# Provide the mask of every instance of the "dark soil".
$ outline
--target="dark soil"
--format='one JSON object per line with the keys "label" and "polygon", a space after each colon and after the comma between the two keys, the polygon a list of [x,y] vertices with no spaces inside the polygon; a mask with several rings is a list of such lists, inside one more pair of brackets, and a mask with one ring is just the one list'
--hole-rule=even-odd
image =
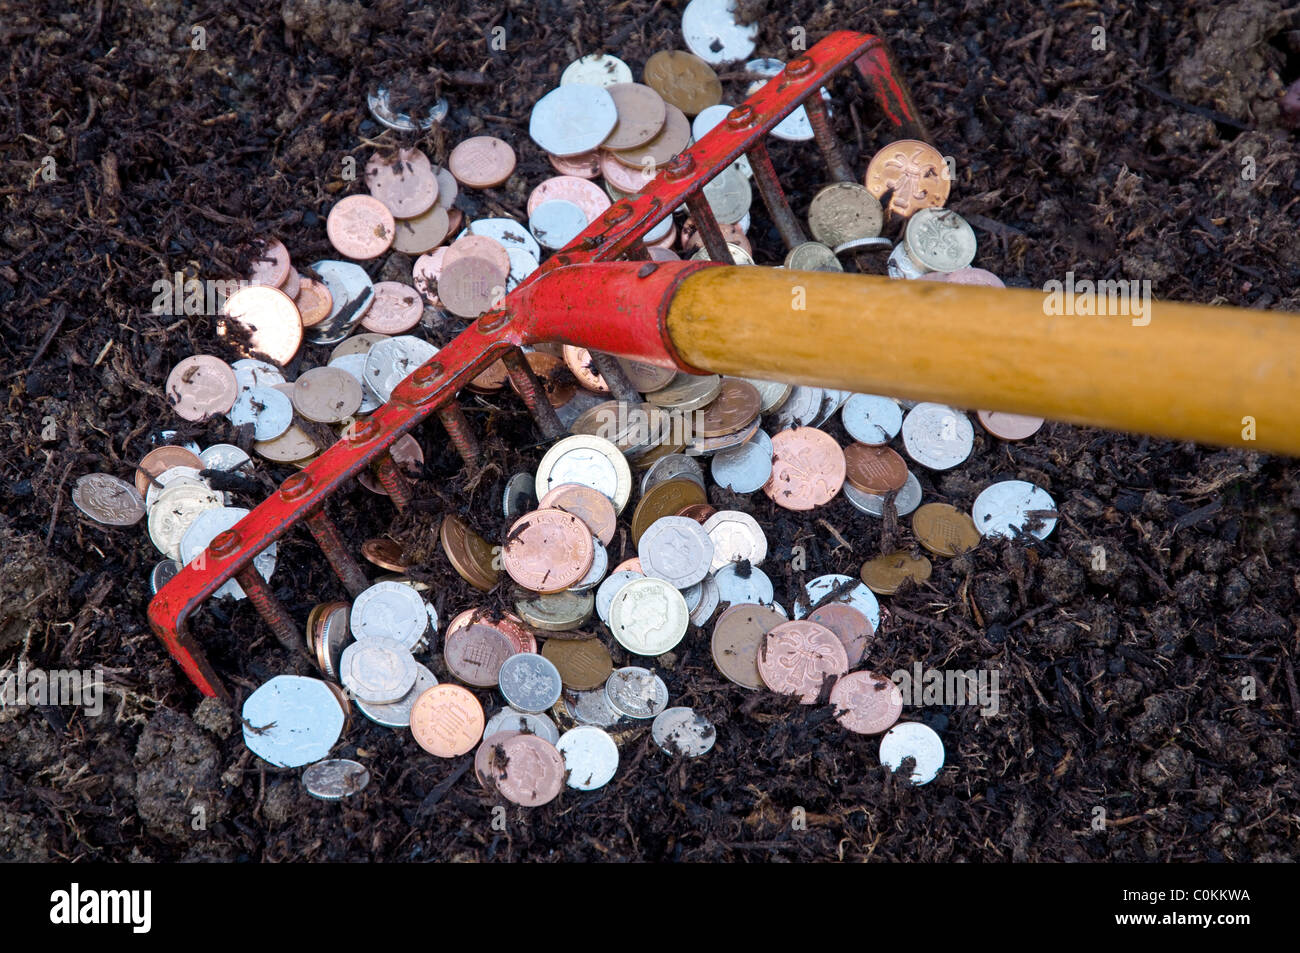
{"label": "dark soil", "polygon": [[[1024,446],[978,438],[972,461],[947,476],[920,474],[928,497],[964,507],[994,478],[1029,478],[1059,501],[1062,521],[1046,543],[991,545],[937,565],[928,584],[885,601],[890,614],[868,660],[881,672],[912,666],[997,669],[1003,690],[996,718],[965,706],[915,711],[944,736],[950,767],[931,785],[913,789],[878,768],[876,740],[844,732],[826,710],[732,687],[712,667],[706,632],[693,631],[664,671],[674,703],[694,705],[718,725],[718,747],[705,759],[670,762],[644,734],[627,739],[615,782],[532,811],[510,808],[501,832],[466,762],[427,758],[409,738],[356,717],[340,751],[370,766],[371,787],[344,805],[308,798],[295,772],[269,771],[244,750],[235,714],[199,697],[146,626],[149,570],[157,559],[142,526],[114,531],[83,521],[68,498],[77,475],[101,470],[128,477],[161,427],[207,443],[238,437],[218,424],[178,428],[161,386],[179,358],[218,348],[211,318],[154,316],[152,282],[172,275],[235,278],[252,237],[276,234],[301,264],[330,255],[322,216],[344,191],[344,157],[363,165],[381,132],[366,113],[366,90],[385,79],[414,99],[445,94],[453,108],[444,126],[418,141],[437,163],[466,134],[495,133],[515,144],[520,168],[502,190],[461,193],[466,214],[521,214],[528,189],[551,171],[525,133],[529,108],[578,54],[609,48],[638,68],[655,50],[680,47],[680,2],[355,3],[347,0],[191,5],[169,0],[103,0],[81,4],[5,0],[0,20],[9,66],[3,81],[3,220],[0,224],[0,373],[6,388],[0,454],[0,663],[103,669],[109,690],[102,717],[60,707],[0,710],[0,859],[80,859],[1293,860],[1297,851],[1297,621],[1300,617],[1300,487],[1291,461],[1051,425]],[[1300,306],[1300,154],[1279,102],[1300,71],[1300,19],[1280,2],[899,2],[887,5],[746,2],[763,27],[758,55],[784,56],[795,25],[812,41],[839,27],[886,35],[937,145],[958,162],[953,205],[977,226],[981,265],[1024,287],[1075,271],[1096,278],[1150,278],[1157,297],[1285,310]],[[429,460],[418,490],[426,504],[396,528],[422,551],[442,619],[481,601],[452,571],[428,534],[449,507],[496,536],[503,479],[538,460],[535,430],[514,399],[469,400],[468,413],[486,439],[482,470],[464,471],[436,423],[419,434]],[[714,490],[714,503],[751,511],[768,529],[778,595],[788,606],[795,582],[827,572],[855,573],[865,557],[911,540],[909,527],[864,519],[842,498],[807,518]],[[208,606],[192,628],[238,697],[293,664],[247,603]],[[315,602],[343,594],[304,532],[281,544],[276,590],[300,621]],[[861,87],[837,84],[836,127],[858,171],[888,135]],[[330,508],[354,543],[389,529],[390,507],[353,487]],[[799,210],[824,174],[813,149],[778,144],[772,151]],[[266,466],[237,502],[252,506],[290,472]],[[760,260],[776,251],[770,224],[755,210]],[[794,545],[807,549],[807,570],[789,569]],[[410,275],[396,254],[374,270]],[[195,26],[205,29],[206,50],[191,49]],[[506,50],[488,45],[500,25]]]}

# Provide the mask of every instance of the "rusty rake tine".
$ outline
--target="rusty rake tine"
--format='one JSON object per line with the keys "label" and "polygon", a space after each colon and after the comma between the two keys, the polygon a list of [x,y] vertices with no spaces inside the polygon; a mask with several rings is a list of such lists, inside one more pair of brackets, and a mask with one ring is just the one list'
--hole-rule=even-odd
{"label": "rusty rake tine", "polygon": [[759,139],[750,147],[747,153],[754,175],[754,182],[781,237],[788,250],[804,243],[807,239],[782,190],[765,143]]}
{"label": "rusty rake tine", "polygon": [[722,234],[716,219],[702,191],[697,191],[688,196],[687,203],[691,215],[711,259],[716,262],[734,265],[735,263],[727,243]]}
{"label": "rusty rake tine", "polygon": [[839,143],[830,127],[829,117],[820,87],[816,92],[805,101],[804,106],[811,124],[815,139],[827,164],[832,179],[841,182],[854,182],[856,177],[844,158]]}
{"label": "rusty rake tine", "polygon": [[409,482],[389,453],[385,451],[377,459],[374,466],[375,472],[381,484],[388,493],[395,506],[400,510],[405,510],[411,503],[413,499],[413,493]]}
{"label": "rusty rake tine", "polygon": [[453,400],[438,410],[438,415],[453,444],[466,464],[473,464],[480,455],[480,447],[472,429],[459,404]]}
{"label": "rusty rake tine", "polygon": [[324,512],[323,507],[306,517],[307,526],[336,574],[354,599],[370,585],[364,572],[348,551],[347,546],[337,527]]}
{"label": "rusty rake tine", "polygon": [[255,567],[251,563],[236,575],[238,582],[258,612],[272,630],[280,644],[292,654],[306,656],[306,651],[304,638],[282,604],[271,591]]}
{"label": "rusty rake tine", "polygon": [[629,403],[637,403],[641,402],[641,396],[624,372],[622,367],[615,356],[597,351],[589,351],[592,363],[610,389],[612,396],[617,400]]}
{"label": "rusty rake tine", "polygon": [[527,361],[522,351],[516,347],[506,352],[503,358],[510,378],[546,439],[555,439],[566,433],[566,429],[559,419],[544,392],[541,383]]}

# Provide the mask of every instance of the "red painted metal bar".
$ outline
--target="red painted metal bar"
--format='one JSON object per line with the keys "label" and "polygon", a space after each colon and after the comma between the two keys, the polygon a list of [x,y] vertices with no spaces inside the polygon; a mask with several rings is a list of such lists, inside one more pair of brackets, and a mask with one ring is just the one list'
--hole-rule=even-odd
{"label": "red painted metal bar", "polygon": [[[282,486],[161,589],[148,608],[151,626],[192,682],[205,694],[229,697],[197,643],[185,632],[186,619],[227,581],[241,574],[258,554],[389,449],[395,441],[452,401],[460,388],[515,346],[544,340],[559,341],[667,366],[680,366],[660,321],[673,289],[687,273],[711,263],[615,264],[567,285],[565,295],[548,292],[545,278],[568,266],[617,261],[642,249],[644,235],[763,138],[777,123],[825,85],[831,75],[853,64],[871,85],[886,117],[901,134],[924,139],[904,83],[895,73],[880,37],[839,31],[821,41],[737,107],[714,130],[665,167],[640,196],[619,201],[564,250],[550,258],[506,298],[501,308],[484,316],[396,387],[390,400]],[[267,607],[283,630],[284,613],[277,603]],[[409,487],[393,496],[399,508],[409,502]],[[575,285],[589,293],[571,294]]]}

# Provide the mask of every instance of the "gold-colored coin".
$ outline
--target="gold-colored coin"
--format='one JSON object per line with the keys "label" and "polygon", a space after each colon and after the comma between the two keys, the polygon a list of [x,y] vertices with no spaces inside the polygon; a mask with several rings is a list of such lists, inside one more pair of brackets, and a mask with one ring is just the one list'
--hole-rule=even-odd
{"label": "gold-colored coin", "polygon": [[392,540],[383,538],[377,538],[368,540],[362,544],[362,554],[370,563],[393,572],[403,573],[410,567],[400,546]]}
{"label": "gold-colored coin", "polygon": [[949,194],[951,183],[944,157],[929,144],[916,140],[898,140],[881,148],[869,163],[864,184],[868,191],[878,199],[890,194],[888,209],[892,216],[905,220],[921,208],[943,207]]}
{"label": "gold-colored coin", "polygon": [[613,669],[612,660],[608,649],[599,639],[579,640],[548,639],[542,649],[541,654],[554,664],[559,673],[564,687],[576,691],[589,691],[603,685],[609,677]]}
{"label": "gold-colored coin", "polygon": [[948,504],[932,503],[919,507],[913,515],[912,524],[914,534],[925,549],[935,555],[954,556],[973,550],[979,543],[981,535],[970,516]]}
{"label": "gold-colored coin", "polygon": [[631,528],[633,546],[638,545],[641,537],[652,524],[662,517],[675,515],[685,507],[708,502],[705,490],[695,481],[688,479],[672,479],[655,485],[649,489],[639,502],[634,511]]}
{"label": "gold-colored coin", "polygon": [[485,591],[491,590],[497,583],[499,571],[495,566],[494,548],[457,515],[447,514],[440,527],[440,542],[445,553],[459,575],[476,588]]}
{"label": "gold-colored coin", "polygon": [[563,632],[578,628],[589,620],[594,610],[594,596],[590,593],[575,593],[567,591],[551,594],[533,594],[520,591],[516,597],[515,608],[518,615],[527,623],[537,629],[554,632]]}
{"label": "gold-colored coin", "polygon": [[722,85],[717,75],[706,61],[684,50],[658,51],[647,60],[644,69],[644,81],[662,97],[665,102],[676,107],[689,116],[693,116],[712,106],[719,104],[722,99]]}
{"label": "gold-colored coin", "polygon": [[914,556],[902,550],[877,557],[864,563],[859,574],[863,582],[874,592],[880,595],[891,595],[897,592],[905,580],[911,579],[913,583],[919,585],[930,577],[932,569],[931,561],[923,556]]}

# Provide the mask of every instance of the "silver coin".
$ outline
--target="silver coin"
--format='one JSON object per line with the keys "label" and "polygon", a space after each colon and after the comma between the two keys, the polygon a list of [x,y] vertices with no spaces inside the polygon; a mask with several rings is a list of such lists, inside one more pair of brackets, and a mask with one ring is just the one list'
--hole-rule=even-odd
{"label": "silver coin", "polygon": [[822,388],[800,385],[795,385],[787,399],[771,413],[771,429],[777,431],[811,425],[821,410],[824,395]]}
{"label": "silver coin", "polygon": [[968,458],[973,448],[974,431],[971,422],[964,413],[946,405],[926,402],[917,404],[905,416],[902,427],[902,435],[906,452],[916,462],[933,470],[945,470],[956,466]]}
{"label": "silver coin", "polygon": [[701,582],[701,596],[698,605],[690,611],[690,620],[693,625],[704,626],[712,617],[720,602],[720,591],[713,576],[708,576]]}
{"label": "silver coin", "polygon": [[289,397],[277,390],[266,387],[256,387],[240,392],[227,416],[231,423],[237,427],[252,423],[254,439],[258,441],[271,440],[285,433],[293,422],[293,405]]}
{"label": "silver coin", "polygon": [[647,395],[647,400],[655,406],[684,413],[704,407],[711,402],[719,395],[721,388],[721,377],[717,375],[696,375],[679,372],[668,385]]}
{"label": "silver coin", "polygon": [[703,528],[714,544],[714,552],[711,570],[715,571],[731,563],[745,561],[756,567],[763,562],[767,554],[767,541],[764,531],[753,517],[745,513],[732,510],[723,510],[715,513],[703,524]]}
{"label": "silver coin", "polygon": [[693,614],[695,609],[699,604],[703,596],[703,580],[681,591],[687,607],[688,615]]}
{"label": "silver coin", "polygon": [[522,246],[514,245],[505,246],[509,261],[510,267],[505,286],[507,293],[511,291],[527,278],[540,267],[538,259]]}
{"label": "silver coin", "polygon": [[[181,537],[179,553],[181,564],[188,564],[205,551],[217,535],[232,528],[251,512],[247,508],[222,506],[208,509],[198,514],[188,526]],[[277,562],[278,543],[272,543],[254,557],[253,565],[264,580],[269,581],[274,572]],[[239,583],[231,579],[213,594],[215,598],[230,598],[241,600],[247,596]]]}
{"label": "silver coin", "polygon": [[933,780],[942,768],[945,760],[945,750],[941,739],[931,728],[918,722],[899,722],[889,729],[881,739],[879,756],[881,764],[896,773],[906,759],[912,759],[913,765],[910,781],[913,785],[923,785]]}
{"label": "silver coin", "polygon": [[672,231],[674,227],[674,221],[672,215],[665,215],[665,217],[656,225],[646,232],[642,240],[645,245],[649,246],[666,238]]}
{"label": "silver coin", "polygon": [[532,475],[527,473],[517,473],[510,477],[506,484],[503,495],[502,505],[503,515],[512,522],[533,509],[537,500],[534,488],[534,479]]}
{"label": "silver coin", "polygon": [[903,416],[901,407],[893,398],[864,394],[852,394],[841,408],[841,419],[847,433],[856,440],[869,445],[877,446],[886,444],[900,433]]}
{"label": "silver coin", "polygon": [[618,592],[611,605],[608,627],[618,642],[631,653],[644,656],[659,656],[673,649],[683,638],[689,625],[689,617],[683,595],[671,584],[661,579],[648,577],[630,582]]}
{"label": "silver coin", "polygon": [[558,742],[560,734],[553,721],[545,714],[526,712],[510,707],[506,707],[496,713],[488,720],[483,733],[483,738],[488,738],[497,733],[505,731],[516,731],[532,733],[554,745]]}
{"label": "silver coin", "polygon": [[703,194],[717,221],[724,224],[734,224],[739,222],[748,212],[752,204],[752,188],[745,176],[730,166],[703,186]]}
{"label": "silver coin", "polygon": [[758,22],[743,26],[737,21],[735,0],[691,0],[682,13],[682,32],[687,49],[710,64],[721,64],[743,60],[753,53],[759,30]]}
{"label": "silver coin", "polygon": [[202,478],[198,469],[183,465],[169,468],[161,473],[153,475],[148,486],[144,500],[145,512],[152,511],[162,493],[170,487],[183,485],[210,488],[209,482]]}
{"label": "silver coin", "polygon": [[767,483],[772,471],[772,456],[769,439],[765,433],[758,431],[767,441],[767,448],[754,438],[739,447],[713,455],[711,463],[711,472],[714,480],[718,485],[739,493],[750,493],[758,491]]}
{"label": "silver coin", "polygon": [[623,453],[611,441],[595,436],[580,434],[563,438],[552,446],[542,458],[535,475],[536,492],[540,496],[565,483],[578,483],[595,489],[610,498],[617,514],[622,511],[631,495],[632,483],[631,469]]}
{"label": "silver coin", "polygon": [[[540,203],[529,216],[529,229],[538,242],[547,249],[557,250],[565,247],[577,238],[589,225],[586,213],[575,203],[561,199],[553,199]],[[592,87],[575,87],[590,89]]]}
{"label": "silver coin", "polygon": [[661,749],[671,756],[697,757],[705,754],[712,749],[716,740],[716,729],[708,719],[688,707],[667,708],[655,718],[652,727],[652,736]]}
{"label": "silver coin", "polygon": [[1049,493],[1034,484],[1018,480],[1010,480],[992,484],[980,493],[972,506],[972,517],[976,526],[985,538],[1003,537],[1015,539],[1017,531],[1026,532],[1041,540],[1046,538],[1055,529],[1056,517],[1030,517],[1032,511],[1048,512],[1055,511],[1057,505]]}
{"label": "silver coin", "polygon": [[658,460],[647,469],[641,480],[640,491],[643,496],[655,485],[675,479],[684,478],[696,482],[702,489],[706,486],[702,468],[696,460],[683,454],[668,454]]}
{"label": "silver coin", "polygon": [[[772,129],[770,135],[786,141],[807,141],[815,138],[805,107],[799,106]],[[745,65],[745,72],[764,78],[750,84],[747,90],[747,95],[752,95],[765,85],[767,80],[780,74],[784,69],[785,64],[779,60],[767,58],[748,61]],[[823,88],[820,93],[827,106],[826,111],[829,116],[831,112],[829,106],[831,99],[830,94]]]}
{"label": "silver coin", "polygon": [[547,710],[559,700],[562,692],[561,677],[554,664],[540,654],[528,653],[517,653],[507,658],[500,667],[498,685],[503,696],[512,707],[525,712],[539,713]]}
{"label": "silver coin", "polygon": [[766,413],[779,406],[790,396],[792,385],[782,382],[767,381],[751,378],[739,378],[748,382],[758,390],[761,403],[761,413]]}
{"label": "silver coin", "polygon": [[903,243],[899,242],[894,248],[887,261],[887,272],[890,277],[896,279],[914,280],[920,278],[927,271],[915,263],[908,254]]}
{"label": "silver coin", "polygon": [[[692,138],[697,142],[719,125],[735,107],[727,104],[718,104],[702,110],[692,121]],[[753,175],[752,167],[746,155],[742,155],[731,165],[748,179],[752,179]]]}
{"label": "silver coin", "polygon": [[616,726],[622,719],[621,714],[610,706],[604,687],[592,691],[565,693],[563,700],[564,707],[569,716],[580,724],[606,728]]}
{"label": "silver coin", "polygon": [[794,608],[794,619],[801,619],[835,590],[844,586],[839,596],[827,602],[842,603],[860,611],[867,617],[875,631],[879,632],[881,619],[880,607],[876,595],[861,581],[842,574],[828,574],[817,577],[806,584],[804,590],[807,600],[806,604],[796,601]]}
{"label": "silver coin", "polygon": [[588,54],[570,63],[561,74],[560,81],[561,86],[574,84],[601,87],[633,82],[633,73],[629,66],[622,60],[610,54]]}
{"label": "silver coin", "polygon": [[359,641],[378,636],[395,640],[409,651],[418,644],[428,628],[429,620],[425,602],[420,593],[410,586],[396,581],[377,582],[358,595],[352,605],[350,617],[351,632]]}
{"label": "silver coin", "polygon": [[627,584],[638,579],[645,578],[644,573],[628,570],[624,570],[612,574],[600,584],[595,597],[595,606],[598,616],[607,625],[609,621],[609,610],[616,595]]}
{"label": "silver coin", "polygon": [[625,716],[641,720],[654,718],[667,707],[669,695],[667,686],[658,675],[647,669],[635,666],[627,666],[614,671],[606,682],[605,689],[611,706]]}
{"label": "silver coin", "polygon": [[641,536],[637,548],[643,572],[646,576],[665,580],[680,591],[702,580],[710,571],[713,559],[714,545],[709,535],[699,523],[689,517],[667,516],[656,520]]}
{"label": "silver coin", "polygon": [[616,743],[602,728],[590,725],[584,725],[569,730],[562,735],[556,745],[564,759],[568,786],[578,790],[595,790],[607,784],[616,774],[619,762],[619,753]]}
{"label": "silver coin", "polygon": [[349,621],[349,608],[341,608],[331,611],[324,621],[318,639],[318,644],[323,643],[323,649],[318,659],[326,675],[337,680],[340,669],[342,653],[352,639]]}
{"label": "silver coin", "polygon": [[232,363],[231,367],[235,374],[237,386],[241,392],[257,388],[272,388],[287,381],[279,367],[259,359],[245,358]]}
{"label": "silver coin", "polygon": [[[148,530],[151,540],[161,553],[169,558],[180,559],[180,544],[188,527],[201,512],[224,506],[223,495],[205,487],[178,485],[162,492],[148,519]],[[141,514],[144,508],[134,487],[118,481],[130,493],[125,502],[137,507]],[[80,508],[90,504],[78,499],[77,493],[87,478],[83,477],[74,488],[74,500]],[[91,501],[97,506],[104,505],[102,498]],[[90,514],[102,522],[109,522],[105,517]],[[119,505],[115,496],[108,503]],[[119,518],[115,511],[109,514],[115,520]],[[129,525],[124,522],[113,525]],[[104,476],[109,480],[117,479]]]}
{"label": "silver coin", "polygon": [[440,683],[432,671],[425,666],[416,662],[416,679],[414,685],[400,700],[387,704],[379,704],[356,699],[357,706],[366,717],[382,726],[396,729],[409,728],[412,709],[417,700],[426,690]]}
{"label": "silver coin", "polygon": [[396,131],[411,132],[430,129],[436,124],[441,123],[450,110],[446,99],[440,98],[429,107],[425,115],[415,118],[408,114],[395,111],[391,105],[389,89],[381,85],[374,93],[369,93],[367,97],[368,107],[372,116],[379,124]]}
{"label": "silver coin", "polygon": [[851,240],[835,246],[834,251],[837,256],[853,251],[860,251],[892,249],[894,244],[890,239],[882,237],[865,237]]}
{"label": "silver coin", "polygon": [[977,243],[972,227],[954,210],[943,208],[922,208],[914,213],[908,221],[904,231],[904,245],[908,255],[916,265],[929,271],[950,272],[969,266],[975,255]]}
{"label": "silver coin", "polygon": [[569,587],[571,591],[579,593],[587,592],[598,585],[604,578],[609,567],[608,552],[601,540],[593,538],[593,544],[594,554],[591,568],[583,578]]}
{"label": "silver coin", "polygon": [[230,444],[220,443],[205,448],[199,455],[205,469],[230,472],[243,469],[252,469],[252,461],[248,454],[239,448]]}
{"label": "silver coin", "polygon": [[560,157],[573,156],[596,149],[617,125],[618,113],[614,99],[603,86],[571,81],[566,84],[562,77],[561,85],[542,96],[532,108],[529,125],[529,135],[544,151]]}
{"label": "silver coin", "polygon": [[761,420],[756,416],[750,423],[731,433],[710,437],[693,436],[687,444],[686,454],[696,456],[714,455],[736,449],[751,441],[760,430]]}
{"label": "silver coin", "polygon": [[384,704],[389,704],[401,700],[414,685],[417,677],[416,662],[403,643],[378,635],[373,635],[351,643],[343,652],[340,668],[340,680],[358,700]]}
{"label": "silver coin", "polygon": [[348,336],[369,310],[375,299],[373,284],[365,270],[355,263],[336,260],[321,260],[312,264],[309,269],[326,285],[332,297],[331,313],[323,320],[303,332],[308,343],[329,345],[339,343]]}
{"label": "silver coin", "polygon": [[538,262],[543,258],[539,244],[526,227],[513,219],[505,218],[483,218],[469,223],[460,235],[472,234],[493,238],[508,249],[512,246],[518,246],[529,252]]}
{"label": "silver coin", "polygon": [[[735,243],[727,242],[727,248],[731,258],[731,263],[737,266],[750,266],[755,265],[755,261],[749,252]],[[698,261],[711,261],[712,257],[706,247],[701,247],[691,256],[691,260]]]}
{"label": "silver coin", "polygon": [[770,579],[762,570],[755,567],[748,569],[744,575],[737,564],[729,563],[717,570],[713,577],[719,593],[719,600],[733,605],[744,604],[756,604],[771,605],[774,600],[774,587]]}
{"label": "silver coin", "polygon": [[[882,517],[884,512],[886,496],[862,492],[846,481],[841,489],[852,505],[860,511],[875,517]],[[904,487],[899,490],[894,501],[897,516],[901,517],[912,513],[920,504],[922,497],[922,489],[915,475],[910,472]]]}
{"label": "silver coin", "polygon": [[362,402],[357,411],[358,414],[368,414],[379,408],[383,402],[371,389],[365,386],[365,370],[369,348],[367,351],[350,353],[332,359],[328,366],[342,370],[350,375],[362,384]]}
{"label": "silver coin", "polygon": [[154,566],[150,576],[151,591],[156,595],[161,588],[179,573],[183,564],[176,560],[164,559]]}
{"label": "silver coin", "polygon": [[259,758],[277,767],[297,768],[323,760],[337,742],[344,727],[345,714],[334,691],[323,680],[299,676],[281,675],[272,678],[250,694],[241,710],[244,744]]}
{"label": "silver coin", "polygon": [[357,794],[368,786],[370,779],[370,772],[362,765],[355,761],[344,759],[335,759],[316,762],[305,769],[302,780],[305,789],[311,796],[324,800],[334,801]]}
{"label": "silver coin", "polygon": [[813,426],[819,427],[826,423],[852,395],[852,391],[831,389],[824,389],[821,404],[813,422]]}
{"label": "silver coin", "polygon": [[423,339],[409,335],[400,335],[376,343],[367,354],[366,358],[364,383],[375,395],[385,402],[389,400],[395,387],[419,367],[437,354],[438,348]]}

